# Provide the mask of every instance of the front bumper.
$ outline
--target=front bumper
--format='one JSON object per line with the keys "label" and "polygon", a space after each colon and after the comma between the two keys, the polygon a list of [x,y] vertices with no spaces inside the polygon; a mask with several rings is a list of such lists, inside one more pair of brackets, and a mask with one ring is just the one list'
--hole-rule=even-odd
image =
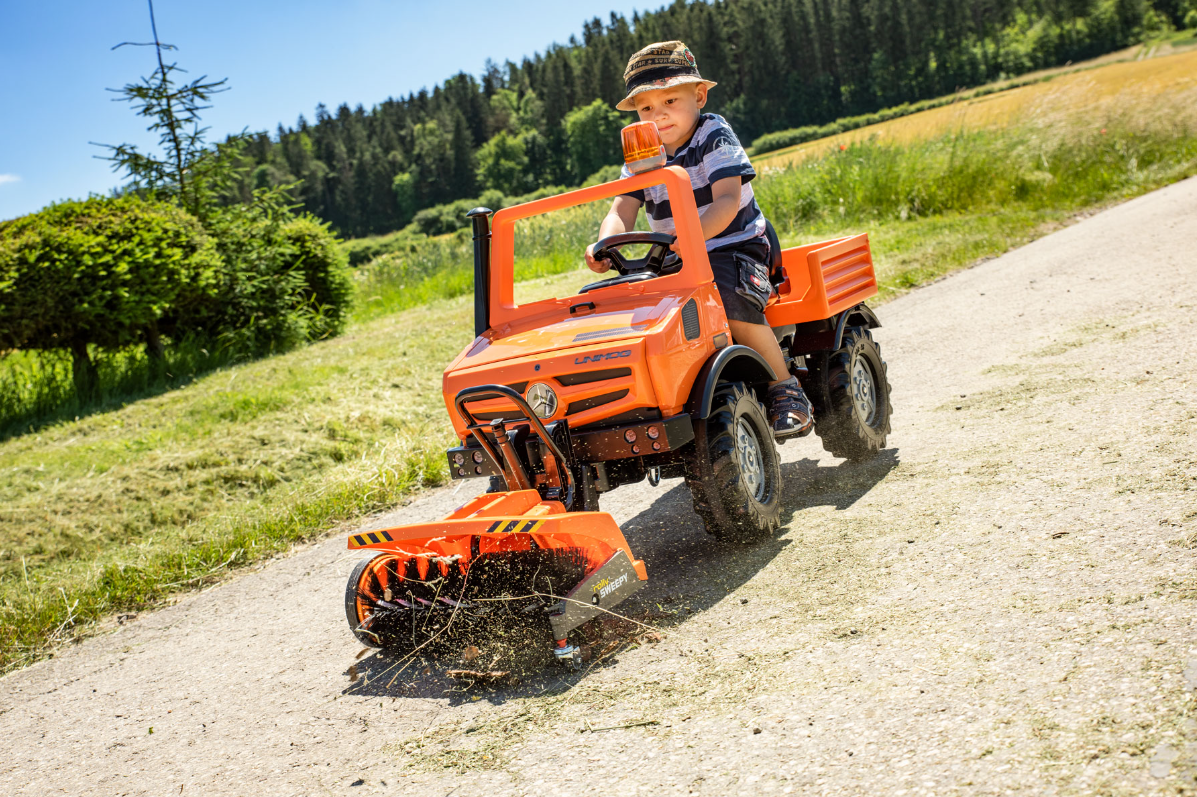
{"label": "front bumper", "polygon": [[[693,425],[689,415],[684,413],[661,421],[650,421],[601,429],[571,430],[564,436],[568,441],[568,452],[574,463],[591,463],[664,454],[681,448],[694,440]],[[480,446],[476,444],[450,448],[446,453],[452,479],[459,479],[502,475],[500,467],[488,457]],[[527,452],[528,462],[540,458],[535,443]],[[560,440],[556,427],[564,421],[548,426],[549,431]]]}

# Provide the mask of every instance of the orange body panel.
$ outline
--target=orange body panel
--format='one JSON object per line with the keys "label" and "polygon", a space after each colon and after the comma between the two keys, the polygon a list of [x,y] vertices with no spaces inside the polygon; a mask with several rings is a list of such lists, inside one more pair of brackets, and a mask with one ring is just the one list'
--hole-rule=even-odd
{"label": "orange body panel", "polygon": [[[490,327],[450,364],[443,377],[444,398],[458,437],[465,440],[465,427],[452,402],[461,389],[484,384],[503,384],[523,392],[536,381],[548,383],[560,399],[557,411],[546,423],[568,418],[572,429],[641,408],[658,408],[665,418],[681,412],[698,371],[715,350],[713,336],[729,331],[722,303],[713,280],[688,173],[678,167],[670,167],[500,210],[493,219],[490,274]],[[677,224],[679,253],[685,266],[677,273],[649,280],[521,305],[514,304],[514,229],[518,220],[611,197],[644,187],[665,184]],[[782,257],[786,280],[779,290],[779,300],[765,311],[769,324],[777,326],[829,318],[878,292],[866,234],[783,250]],[[697,304],[701,335],[687,341],[681,319],[682,308],[692,300]],[[490,418],[512,413],[515,406],[498,399],[471,404],[471,410]],[[609,378],[577,384],[562,383],[581,372],[609,372]]]}
{"label": "orange body panel", "polygon": [[[567,417],[573,429],[639,408],[658,408],[665,417],[681,412],[698,371],[715,350],[712,337],[729,329],[713,279],[688,174],[681,168],[671,167],[501,210],[494,217],[491,248],[490,315],[492,325],[447,367],[443,381],[444,398],[458,436],[465,439],[465,426],[452,401],[462,389],[483,384],[503,384],[524,390],[535,382],[547,382],[560,398],[557,411],[546,423]],[[685,265],[678,273],[643,282],[610,287],[591,292],[521,305],[514,304],[514,225],[520,219],[595,201],[660,183],[667,186],[675,212],[694,221],[678,224],[679,253]],[[687,341],[681,317],[684,306],[694,301],[703,334]],[[499,399],[471,404],[471,411],[490,418],[514,410],[514,406]],[[605,379],[570,385],[559,381],[562,376],[608,371],[619,372]],[[594,309],[580,306],[593,301]]]}
{"label": "orange body panel", "polygon": [[443,568],[453,565],[466,571],[474,556],[503,551],[539,549],[574,549],[584,552],[591,572],[620,550],[627,554],[640,580],[647,580],[644,563],[634,558],[626,540],[611,515],[605,512],[566,512],[560,502],[544,502],[535,489],[479,495],[441,520],[351,535],[348,548],[395,554],[408,558],[422,558]]}
{"label": "orange body panel", "polygon": [[779,301],[766,309],[766,317],[771,327],[827,319],[877,294],[877,284],[867,234],[853,236],[782,250],[782,266],[787,278],[779,289]]}

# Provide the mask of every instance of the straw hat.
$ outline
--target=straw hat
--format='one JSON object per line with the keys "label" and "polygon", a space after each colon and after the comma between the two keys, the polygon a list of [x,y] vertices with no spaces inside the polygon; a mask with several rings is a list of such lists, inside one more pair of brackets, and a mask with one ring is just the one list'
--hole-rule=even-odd
{"label": "straw hat", "polygon": [[667,88],[687,83],[701,83],[709,88],[718,84],[714,81],[706,80],[700,76],[694,56],[682,41],[668,41],[651,44],[634,54],[630,59],[625,70],[624,77],[627,95],[616,107],[624,111],[634,111],[636,108],[633,97],[645,91]]}

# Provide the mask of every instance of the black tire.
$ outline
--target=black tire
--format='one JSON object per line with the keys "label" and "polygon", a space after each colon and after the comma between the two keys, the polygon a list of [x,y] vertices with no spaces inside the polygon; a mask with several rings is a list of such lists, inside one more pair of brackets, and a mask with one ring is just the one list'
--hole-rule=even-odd
{"label": "black tire", "polygon": [[368,557],[359,561],[352,570],[347,583],[345,594],[345,606],[346,618],[355,637],[359,642],[368,647],[383,648],[383,640],[363,629],[361,620],[359,616],[358,597],[362,595],[361,583],[367,569],[376,557]]}
{"label": "black tire", "polygon": [[802,382],[813,406],[815,429],[825,450],[834,455],[855,462],[862,462],[872,458],[885,447],[887,434],[891,431],[892,409],[886,363],[882,357],[879,345],[873,340],[870,331],[862,327],[850,327],[845,330],[840,348],[832,352],[823,352],[807,357],[808,375]]}
{"label": "black tire", "polygon": [[[771,535],[779,526],[781,494],[780,461],[765,409],[753,392],[741,383],[728,383],[717,387],[710,417],[695,423],[695,439],[691,456],[687,459],[685,480],[692,494],[695,511],[703,518],[707,531],[722,540],[743,543],[753,542]],[[737,433],[748,436],[738,440]],[[750,467],[755,460],[759,467]]]}

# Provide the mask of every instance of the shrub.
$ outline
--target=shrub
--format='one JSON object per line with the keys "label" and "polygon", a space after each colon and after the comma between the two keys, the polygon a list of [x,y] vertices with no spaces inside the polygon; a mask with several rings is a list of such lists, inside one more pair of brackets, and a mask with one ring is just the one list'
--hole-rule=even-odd
{"label": "shrub", "polygon": [[347,271],[346,256],[325,224],[309,216],[296,217],[276,202],[259,201],[254,204],[229,206],[215,213],[208,224],[224,263],[217,276],[217,287],[204,302],[184,308],[170,320],[172,329],[200,334],[240,354],[253,355],[285,350],[306,341],[322,338],[342,330],[351,304],[352,288]]}
{"label": "shrub", "polygon": [[604,166],[591,175],[582,183],[582,187],[588,187],[614,181],[621,177],[621,164],[609,164]]}
{"label": "shrub", "polygon": [[435,206],[419,211],[415,216],[413,222],[419,232],[431,237],[449,233],[465,226],[467,220],[465,214],[472,208],[477,206],[477,200],[469,199],[464,199],[449,203]]}
{"label": "shrub", "polygon": [[347,257],[348,263],[352,268],[368,263],[385,254],[410,247],[414,242],[424,240],[422,236],[412,228],[408,227],[388,234],[348,240],[341,243],[340,248]]}
{"label": "shrub", "polygon": [[282,239],[297,250],[296,266],[301,269],[304,277],[303,300],[313,312],[308,333],[309,339],[319,339],[336,335],[343,331],[351,309],[354,292],[346,257],[334,235],[329,232],[328,224],[306,213],[282,225],[280,232]]}
{"label": "shrub", "polygon": [[609,106],[599,98],[588,105],[576,108],[568,113],[563,121],[571,170],[579,182],[608,164],[619,162],[621,158],[621,142],[619,132],[626,123],[619,112]]}
{"label": "shrub", "polygon": [[212,296],[221,261],[213,242],[194,218],[173,205],[128,196],[116,199],[95,198],[58,204],[0,226],[0,349],[68,350],[72,353],[76,388],[84,398],[95,390],[95,370],[87,346],[114,350],[142,340],[154,356],[160,355],[159,323],[179,310],[199,306]]}

